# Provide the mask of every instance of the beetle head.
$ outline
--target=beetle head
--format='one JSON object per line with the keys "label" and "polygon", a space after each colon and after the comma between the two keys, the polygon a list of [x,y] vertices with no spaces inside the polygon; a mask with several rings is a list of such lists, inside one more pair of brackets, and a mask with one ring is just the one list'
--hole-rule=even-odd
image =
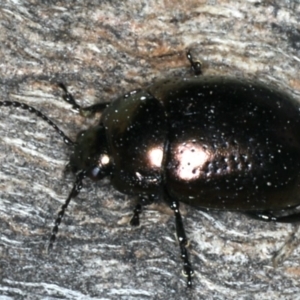
{"label": "beetle head", "polygon": [[80,171],[84,171],[86,176],[91,178],[93,180],[99,180],[111,174],[111,160],[108,151],[105,129],[101,124],[99,126],[91,128],[87,130],[80,132],[77,137],[76,144],[74,145],[74,149],[70,159],[70,167],[72,172],[76,173]]}

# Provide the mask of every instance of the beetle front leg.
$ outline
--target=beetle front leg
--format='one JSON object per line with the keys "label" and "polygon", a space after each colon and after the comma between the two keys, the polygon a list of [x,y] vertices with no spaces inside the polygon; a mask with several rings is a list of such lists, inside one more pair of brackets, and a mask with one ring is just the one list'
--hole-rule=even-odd
{"label": "beetle front leg", "polygon": [[82,116],[87,117],[93,116],[95,113],[100,112],[100,113],[104,111],[110,103],[108,102],[103,103],[99,103],[86,107],[81,107],[75,100],[72,94],[70,93],[69,92],[66,86],[62,83],[58,83],[58,85],[64,92],[63,96],[62,96],[65,101],[72,105],[73,109],[74,109],[77,111],[79,111]]}
{"label": "beetle front leg", "polygon": [[170,201],[170,208],[174,211],[176,228],[176,233],[179,243],[181,254],[181,258],[183,261],[183,272],[186,277],[187,275],[187,285],[188,287],[192,287],[192,277],[194,273],[193,269],[189,260],[187,248],[188,244],[188,240],[186,236],[182,219],[179,209],[179,203],[177,200],[173,200],[169,199]]}
{"label": "beetle front leg", "polygon": [[135,226],[139,226],[140,224],[140,220],[139,216],[143,209],[143,207],[151,204],[155,201],[156,197],[153,195],[149,195],[147,196],[143,195],[139,195],[138,198],[138,203],[135,207],[133,211],[133,215],[130,221],[130,225]]}

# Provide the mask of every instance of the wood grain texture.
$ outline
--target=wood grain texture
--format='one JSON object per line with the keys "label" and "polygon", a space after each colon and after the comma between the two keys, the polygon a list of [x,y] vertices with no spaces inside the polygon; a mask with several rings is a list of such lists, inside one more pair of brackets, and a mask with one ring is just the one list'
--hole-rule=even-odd
{"label": "wood grain texture", "polygon": [[[106,180],[97,184],[85,180],[83,192],[70,204],[61,226],[55,248],[49,256],[45,251],[54,219],[72,187],[74,179],[71,174],[63,174],[70,150],[52,128],[28,112],[1,107],[0,116],[0,299],[233,299],[296,299],[300,293],[299,232],[297,227],[287,224],[265,224],[238,214],[221,212],[204,213],[182,206],[186,230],[191,241],[190,253],[195,272],[194,289],[186,291],[178,246],[174,236],[174,222],[172,214],[164,205],[151,206],[145,211],[139,228],[131,228],[128,223],[135,200],[115,191]],[[134,1],[35,1],[0,1],[0,86],[1,100],[22,101],[44,112],[73,140],[78,131],[91,125],[96,120],[85,120],[70,109],[69,105],[61,100],[61,92],[54,83],[63,81],[81,104],[86,105],[102,101],[110,101],[129,90],[144,86],[160,78],[168,76],[185,76],[189,74],[189,66],[185,56],[186,49],[191,48],[195,56],[204,61],[205,74],[218,74],[254,78],[285,90],[300,101],[300,1],[237,1],[233,0],[207,1],[196,0]],[[275,269],[272,265],[273,257],[285,244],[282,255],[287,257]]]}

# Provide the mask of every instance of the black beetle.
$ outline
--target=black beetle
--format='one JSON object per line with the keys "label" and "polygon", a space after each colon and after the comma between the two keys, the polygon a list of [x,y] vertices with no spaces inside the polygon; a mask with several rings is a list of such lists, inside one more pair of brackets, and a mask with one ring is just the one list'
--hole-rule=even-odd
{"label": "black beetle", "polygon": [[[71,199],[78,194],[82,186],[82,181],[86,176],[96,181],[108,175],[114,187],[121,192],[139,197],[130,224],[138,225],[141,208],[160,198],[167,202],[175,214],[176,229],[188,287],[192,285],[193,270],[190,264],[186,247],[188,242],[179,210],[179,202],[183,202],[200,209],[209,209],[239,211],[264,221],[293,222],[300,222],[300,214],[291,210],[300,204],[300,104],[285,94],[259,83],[223,77],[199,77],[195,77],[165,80],[150,86],[144,90],[135,90],[111,103],[103,103],[84,108],[79,106],[63,84],[59,84],[64,91],[64,99],[83,114],[102,113],[99,125],[79,133],[76,142],[72,142],[52,121],[34,108],[22,103],[9,101],[0,102],[0,106],[14,106],[29,110],[49,123],[63,137],[65,142],[74,148],[68,165],[76,177],[75,185],[57,216],[50,240],[49,249],[53,246],[60,222]],[[201,64],[194,61],[189,51],[187,55],[196,76],[201,73]]]}

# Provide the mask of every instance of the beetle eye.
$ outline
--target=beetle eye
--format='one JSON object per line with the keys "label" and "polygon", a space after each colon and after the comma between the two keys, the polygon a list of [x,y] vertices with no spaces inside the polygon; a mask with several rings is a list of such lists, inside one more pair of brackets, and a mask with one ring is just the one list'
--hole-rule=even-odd
{"label": "beetle eye", "polygon": [[89,170],[88,175],[92,180],[99,180],[108,175],[109,175],[110,171],[110,157],[106,154],[101,154],[98,160],[98,165],[94,166]]}
{"label": "beetle eye", "polygon": [[93,180],[95,181],[100,180],[106,176],[108,175],[105,169],[103,169],[99,166],[95,166],[91,168],[88,173],[88,177],[89,177]]}
{"label": "beetle eye", "polygon": [[98,176],[100,172],[100,168],[99,167],[95,167],[91,169],[90,174],[93,179],[96,179]]}

